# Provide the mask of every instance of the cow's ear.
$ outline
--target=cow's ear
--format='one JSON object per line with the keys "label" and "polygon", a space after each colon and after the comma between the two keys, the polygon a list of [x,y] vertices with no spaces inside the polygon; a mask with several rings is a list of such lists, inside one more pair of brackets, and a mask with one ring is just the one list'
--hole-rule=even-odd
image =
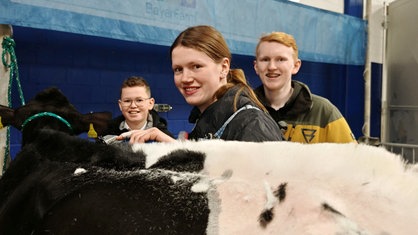
{"label": "cow's ear", "polygon": [[0,105],[0,129],[3,127],[9,126],[10,125],[15,127],[18,128],[18,126],[14,117],[14,109],[10,108],[6,106]]}
{"label": "cow's ear", "polygon": [[112,119],[112,113],[110,112],[93,112],[86,114],[82,115],[82,119],[81,124],[82,132],[86,132],[90,134],[93,131],[97,133],[98,136],[103,135],[103,133],[107,130],[109,121]]}

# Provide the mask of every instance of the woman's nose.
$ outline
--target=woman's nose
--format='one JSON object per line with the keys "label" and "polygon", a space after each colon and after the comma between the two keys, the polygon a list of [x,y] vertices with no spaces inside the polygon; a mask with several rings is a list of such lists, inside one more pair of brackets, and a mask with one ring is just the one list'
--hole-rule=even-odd
{"label": "woman's nose", "polygon": [[181,80],[183,83],[187,83],[193,81],[193,79],[191,71],[185,70],[183,70],[183,72],[181,76],[182,76],[181,79]]}

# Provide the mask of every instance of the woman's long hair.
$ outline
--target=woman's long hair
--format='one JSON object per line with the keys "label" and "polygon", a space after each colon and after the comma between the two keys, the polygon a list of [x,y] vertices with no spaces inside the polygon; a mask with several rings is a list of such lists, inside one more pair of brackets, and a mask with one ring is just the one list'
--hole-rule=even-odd
{"label": "woman's long hair", "polygon": [[[171,46],[170,51],[170,57],[174,48],[181,45],[182,46],[200,51],[204,53],[208,56],[216,63],[220,63],[224,58],[228,58],[230,62],[232,58],[230,51],[224,38],[221,33],[212,26],[204,25],[201,25],[188,28],[179,34]],[[227,84],[218,89],[213,96],[219,99],[231,88],[236,86],[240,87],[234,98],[234,111],[237,111],[237,103],[239,95],[244,91],[254,103],[261,109],[266,112],[268,112],[257,97],[248,83],[243,70],[241,69],[230,69],[230,70],[227,76]]]}

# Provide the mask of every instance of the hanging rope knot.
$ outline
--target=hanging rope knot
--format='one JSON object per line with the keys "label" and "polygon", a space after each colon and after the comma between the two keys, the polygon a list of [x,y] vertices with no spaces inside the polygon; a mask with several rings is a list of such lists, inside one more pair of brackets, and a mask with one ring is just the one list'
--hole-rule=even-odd
{"label": "hanging rope knot", "polygon": [[[14,68],[16,65],[16,58],[14,48],[16,44],[14,40],[12,38],[8,37],[4,37],[3,40],[2,45],[3,49],[2,58],[3,65],[8,68]],[[11,59],[10,64],[7,63],[7,54],[9,54]]]}
{"label": "hanging rope knot", "polygon": [[12,47],[14,48],[16,44],[14,40],[11,38],[7,36],[5,36],[2,43],[3,48],[8,48]]}

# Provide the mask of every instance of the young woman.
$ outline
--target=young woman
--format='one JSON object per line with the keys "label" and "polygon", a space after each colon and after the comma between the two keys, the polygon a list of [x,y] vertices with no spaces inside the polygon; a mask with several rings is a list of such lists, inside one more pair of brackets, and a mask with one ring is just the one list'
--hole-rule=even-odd
{"label": "young woman", "polygon": [[[195,127],[189,134],[189,138],[194,140],[218,138],[218,139],[261,142],[262,141],[282,141],[280,129],[256,97],[251,88],[247,83],[244,73],[241,69],[231,69],[231,54],[225,40],[219,31],[210,26],[202,25],[188,28],[177,36],[170,49],[175,85],[188,104],[194,106],[189,118],[190,122],[195,123]],[[175,141],[160,131],[156,127],[147,130],[131,132],[130,142],[144,142],[149,140],[162,141]]]}

